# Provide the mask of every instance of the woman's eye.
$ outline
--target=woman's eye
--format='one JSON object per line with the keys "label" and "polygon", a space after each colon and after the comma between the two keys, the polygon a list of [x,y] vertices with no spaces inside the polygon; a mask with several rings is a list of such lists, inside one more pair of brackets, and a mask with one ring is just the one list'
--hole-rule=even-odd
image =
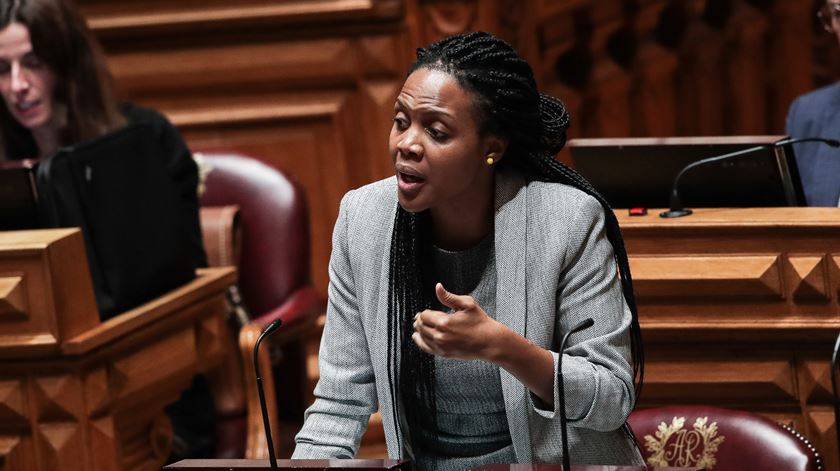
{"label": "woman's eye", "polygon": [[445,140],[447,137],[446,133],[437,129],[430,127],[431,128],[427,128],[427,131],[430,136],[434,139],[440,141]]}
{"label": "woman's eye", "polygon": [[405,130],[408,126],[407,120],[403,118],[398,116],[393,119],[394,122],[397,129],[401,130]]}
{"label": "woman's eye", "polygon": [[29,69],[36,69],[41,68],[42,64],[43,64],[41,60],[36,56],[32,55],[27,55],[22,59],[21,64],[25,67]]}
{"label": "woman's eye", "polygon": [[5,75],[9,74],[11,69],[10,63],[6,61],[0,61],[0,74]]}

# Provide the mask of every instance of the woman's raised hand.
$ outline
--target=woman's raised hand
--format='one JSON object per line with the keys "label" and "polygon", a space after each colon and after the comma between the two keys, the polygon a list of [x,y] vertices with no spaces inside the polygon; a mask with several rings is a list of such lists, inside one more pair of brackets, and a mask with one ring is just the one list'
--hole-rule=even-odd
{"label": "woman's raised hand", "polygon": [[415,316],[413,340],[421,349],[428,353],[445,357],[465,360],[472,359],[491,360],[497,347],[497,339],[503,334],[506,327],[491,318],[471,296],[454,294],[447,291],[440,282],[435,285],[435,292],[438,299],[444,306],[451,308],[454,312],[450,314],[434,310],[424,310]]}

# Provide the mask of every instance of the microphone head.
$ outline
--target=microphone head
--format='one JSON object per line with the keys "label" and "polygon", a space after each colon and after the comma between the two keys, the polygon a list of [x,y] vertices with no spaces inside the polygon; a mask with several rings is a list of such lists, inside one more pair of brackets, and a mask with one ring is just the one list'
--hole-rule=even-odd
{"label": "microphone head", "polygon": [[263,335],[269,335],[282,325],[282,320],[280,319],[276,319],[263,329],[262,334]]}
{"label": "microphone head", "polygon": [[825,139],[825,143],[832,147],[840,147],[840,141],[839,141],[835,139]]}

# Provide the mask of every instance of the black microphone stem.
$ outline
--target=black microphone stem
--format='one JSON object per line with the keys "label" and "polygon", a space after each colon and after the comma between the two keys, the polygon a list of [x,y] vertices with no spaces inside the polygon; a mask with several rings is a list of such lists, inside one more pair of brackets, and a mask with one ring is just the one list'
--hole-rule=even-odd
{"label": "black microphone stem", "polygon": [[577,332],[591,327],[594,323],[593,318],[587,318],[575,326],[564,335],[560,344],[559,350],[558,367],[558,390],[559,402],[562,440],[563,452],[563,471],[570,471],[570,460],[568,444],[567,421],[564,390],[564,382],[562,370],[562,360],[565,349],[565,346],[570,335]]}
{"label": "black microphone stem", "polygon": [[824,143],[832,147],[836,147],[840,146],[840,142],[836,140],[817,137],[808,137],[804,138],[784,138],[772,143],[759,145],[733,152],[703,159],[693,162],[681,169],[675,178],[672,187],[669,203],[669,210],[660,214],[660,217],[667,218],[679,217],[693,214],[690,209],[683,208],[678,192],[679,182],[682,176],[688,171],[694,168],[704,165],[759,151],[765,149],[778,147],[792,144],[808,142],[819,142]]}
{"label": "black microphone stem", "polygon": [[261,341],[276,330],[282,323],[279,318],[268,325],[261,333],[256,342],[253,352],[254,367],[256,375],[256,382],[264,425],[271,469],[273,471],[277,471],[277,462],[274,449],[274,443],[271,434],[269,416],[267,409],[264,390],[259,365],[258,353]]}

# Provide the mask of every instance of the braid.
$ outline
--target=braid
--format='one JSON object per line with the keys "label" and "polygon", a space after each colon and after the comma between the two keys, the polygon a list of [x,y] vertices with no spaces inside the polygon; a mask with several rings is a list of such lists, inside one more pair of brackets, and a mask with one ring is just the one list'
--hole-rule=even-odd
{"label": "braid", "polygon": [[[580,175],[553,157],[566,143],[566,130],[570,123],[569,114],[559,100],[538,93],[532,69],[509,44],[487,33],[476,32],[446,38],[417,51],[417,60],[409,70],[409,75],[420,68],[443,71],[455,78],[461,87],[472,93],[478,109],[480,132],[503,136],[509,139],[505,157],[499,164],[515,166],[535,180],[560,183],[572,186],[592,196],[602,205],[605,215],[605,231],[613,249],[624,297],[631,313],[631,352],[637,400],[643,383],[644,358],[640,327],[627,254],[616,216],[605,199]],[[400,408],[398,400],[412,407],[403,407],[409,431],[420,422],[437,431],[436,414],[434,357],[423,352],[411,341],[414,315],[429,306],[434,298],[433,285],[426,280],[425,273],[430,273],[431,257],[425,256],[430,245],[428,212],[413,215],[398,207],[392,237],[389,277],[388,358],[389,383],[395,419]],[[398,363],[399,367],[398,381],[393,377]]]}

